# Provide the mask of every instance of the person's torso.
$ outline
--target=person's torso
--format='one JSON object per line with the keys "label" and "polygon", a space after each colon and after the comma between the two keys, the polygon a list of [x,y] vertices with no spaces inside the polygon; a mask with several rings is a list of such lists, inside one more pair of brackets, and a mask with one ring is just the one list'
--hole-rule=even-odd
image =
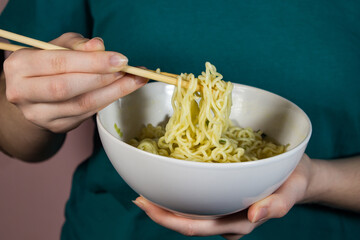
{"label": "person's torso", "polygon": [[[360,13],[360,3],[356,1],[234,1],[189,1],[142,1],[98,0],[80,1],[10,0],[10,4],[0,18],[0,27],[43,40],[50,40],[67,31],[77,31],[89,37],[98,36],[103,38],[107,49],[121,52],[129,58],[129,64],[176,73],[186,72],[200,75],[206,61],[210,61],[223,76],[225,80],[257,87],[276,93],[294,102],[308,114],[313,126],[313,134],[306,152],[313,158],[330,159],[360,154]],[[137,195],[120,179],[101,148],[93,157],[79,168],[75,176],[72,196],[67,208],[68,220],[63,231],[79,230],[81,236],[94,237],[99,235],[132,239],[158,239],[165,236],[169,239],[184,238],[179,235],[153,224],[129,202]],[[342,236],[352,240],[351,232],[359,231],[356,227],[360,222],[357,215],[316,207],[296,207],[284,218],[267,222],[248,237],[248,239],[261,239],[275,237],[279,239],[338,239]],[[30,20],[25,21],[14,15],[20,3],[29,7],[20,12]],[[91,218],[102,219],[95,230],[90,228],[94,223]],[[143,231],[149,235],[143,237],[138,231]],[[72,222],[75,216],[80,222]]]}

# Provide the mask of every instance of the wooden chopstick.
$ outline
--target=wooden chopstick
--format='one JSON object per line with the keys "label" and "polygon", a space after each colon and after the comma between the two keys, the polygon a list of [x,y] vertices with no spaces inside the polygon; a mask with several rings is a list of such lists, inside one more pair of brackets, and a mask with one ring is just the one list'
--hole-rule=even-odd
{"label": "wooden chopstick", "polygon": [[[177,75],[168,73],[163,73],[165,74],[154,72],[156,71],[147,70],[127,65],[123,67],[120,71],[150,79],[156,80],[162,82],[173,85],[177,85],[177,80],[178,82]],[[11,40],[31,46],[41,49],[48,50],[71,50],[69,49],[52,44],[31,38],[14,33],[0,29],[0,37]],[[27,47],[6,43],[0,42],[0,49],[10,51],[14,51]],[[190,83],[186,81],[182,81],[182,87],[188,88]],[[199,85],[196,90],[200,90]]]}
{"label": "wooden chopstick", "polygon": [[[177,83],[177,77],[178,75],[173,74],[164,72],[158,73],[155,71],[151,70],[147,70],[139,68],[128,66],[124,66],[125,70],[121,68],[121,72],[122,71],[135,75],[146,77],[150,79],[153,79],[161,77],[161,78],[166,80],[161,81],[167,83],[174,85],[178,84]],[[0,43],[0,49],[8,51],[15,51],[26,48],[28,47],[1,42]],[[183,84],[188,85],[187,81]],[[166,79],[162,77],[167,77]]]}
{"label": "wooden chopstick", "polygon": [[16,51],[23,48],[27,48],[26,47],[18,45],[11,44],[3,42],[0,42],[0,48],[1,50],[10,51]]}

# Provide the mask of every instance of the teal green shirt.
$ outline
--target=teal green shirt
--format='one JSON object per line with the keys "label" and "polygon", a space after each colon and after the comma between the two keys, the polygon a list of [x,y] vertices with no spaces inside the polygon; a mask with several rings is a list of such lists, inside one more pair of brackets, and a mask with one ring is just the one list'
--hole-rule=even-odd
{"label": "teal green shirt", "polygon": [[[204,63],[209,60],[223,75],[225,80],[250,85],[274,92],[290,100],[302,108],[309,116],[313,125],[313,134],[306,152],[313,158],[332,159],[360,154],[360,1],[320,1],[301,0],[295,1],[267,0],[179,1],[77,0],[11,0],[0,18],[0,28],[48,41],[68,31],[79,32],[88,37],[99,36],[103,38],[107,49],[121,52],[129,58],[129,64],[145,66],[151,69],[160,67],[163,71],[177,73],[185,72],[200,73],[204,68]],[[78,167],[74,177],[71,195],[66,207],[66,219],[62,233],[62,240],[73,239],[198,239],[183,236],[154,223],[130,201],[137,197],[116,172],[107,158],[96,134],[94,155]],[[355,213],[314,205],[295,206],[284,218],[269,220],[243,239],[360,239],[360,215]],[[222,239],[219,235],[200,239]]]}

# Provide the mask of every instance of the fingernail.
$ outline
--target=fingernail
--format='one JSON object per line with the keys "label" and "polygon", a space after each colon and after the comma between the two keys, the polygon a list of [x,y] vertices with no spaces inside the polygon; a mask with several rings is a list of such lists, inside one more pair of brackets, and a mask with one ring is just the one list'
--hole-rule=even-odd
{"label": "fingernail", "polygon": [[100,37],[95,37],[92,39],[97,39],[101,41],[103,44],[104,42],[104,40]]}
{"label": "fingernail", "polygon": [[143,84],[147,83],[148,79],[138,76],[135,76],[134,79],[136,84],[139,85],[145,85]]}
{"label": "fingernail", "polygon": [[110,57],[110,64],[115,67],[117,67],[125,65],[128,61],[129,60],[125,57],[123,57],[119,55],[114,54],[114,55]]}
{"label": "fingernail", "polygon": [[254,217],[253,222],[257,222],[265,220],[268,214],[268,209],[265,207],[261,207],[263,208],[260,208],[256,216]]}
{"label": "fingernail", "polygon": [[143,201],[138,199],[131,201],[136,205],[143,210],[144,210],[145,206]]}

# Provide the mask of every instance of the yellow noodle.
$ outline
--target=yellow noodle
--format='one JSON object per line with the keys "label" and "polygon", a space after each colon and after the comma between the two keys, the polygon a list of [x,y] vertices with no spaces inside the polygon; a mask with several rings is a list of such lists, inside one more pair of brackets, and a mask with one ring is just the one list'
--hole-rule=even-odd
{"label": "yellow noodle", "polygon": [[[222,81],[222,75],[217,72],[215,67],[207,62],[205,65],[207,70],[196,78],[193,74],[181,74],[178,78],[178,85],[175,89],[172,98],[173,114],[169,120],[165,128],[161,126],[154,127],[150,124],[143,129],[138,139],[133,139],[128,143],[148,152],[174,158],[193,161],[226,163],[224,162],[238,162],[251,161],[266,158],[280,154],[286,151],[286,146],[278,145],[268,140],[263,139],[261,131],[254,131],[250,128],[233,127],[229,118],[232,103],[231,96],[233,85],[229,82]],[[182,80],[190,83],[188,89],[180,88]],[[198,92],[195,90],[198,84],[202,86],[202,91]]]}

